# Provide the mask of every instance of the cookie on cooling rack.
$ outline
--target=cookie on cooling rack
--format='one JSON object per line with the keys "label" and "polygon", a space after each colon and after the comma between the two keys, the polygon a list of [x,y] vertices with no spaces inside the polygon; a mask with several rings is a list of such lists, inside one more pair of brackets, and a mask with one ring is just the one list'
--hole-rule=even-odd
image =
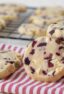
{"label": "cookie on cooling rack", "polygon": [[52,16],[48,15],[50,16],[46,15],[41,17],[39,16],[34,15],[29,18],[29,22],[40,26],[44,28],[48,27],[48,25],[51,25],[49,24],[57,22],[63,19],[63,17],[59,16],[61,17],[57,16],[52,15],[54,16]]}
{"label": "cookie on cooling rack", "polygon": [[[40,16],[32,16],[29,18],[29,22],[30,24],[34,24],[41,27],[43,32],[45,32],[46,35],[46,32],[49,25],[52,23],[55,23],[63,19],[63,17],[57,17],[57,16],[48,16],[46,15],[46,16],[42,16],[41,18]],[[40,35],[42,35],[40,34]],[[41,33],[41,32],[40,32]]]}
{"label": "cookie on cooling rack", "polygon": [[45,32],[46,33],[44,29],[41,27],[37,25],[28,23],[24,23],[26,24],[22,24],[18,29],[18,32],[21,34],[28,35],[36,37],[41,36],[45,36]]}
{"label": "cookie on cooling rack", "polygon": [[21,4],[17,5],[13,4],[9,4],[11,5],[8,5],[11,10],[11,7],[13,11],[14,10],[16,12],[24,12],[28,9],[27,8],[26,6]]}
{"label": "cookie on cooling rack", "polygon": [[6,21],[7,24],[8,21],[12,21],[18,18],[16,13],[15,13],[11,11],[9,12],[3,12],[1,13],[0,11],[0,19],[2,19]]}
{"label": "cookie on cooling rack", "polygon": [[23,12],[26,11],[26,7],[24,5],[20,5],[10,4],[1,4],[0,7],[0,18],[3,19],[8,22],[8,21],[12,21],[18,18],[18,14],[19,12]]}
{"label": "cookie on cooling rack", "polygon": [[3,79],[7,77],[16,71],[21,65],[22,56],[15,52],[11,51],[0,51],[0,79]]}
{"label": "cookie on cooling rack", "polygon": [[35,14],[36,15],[42,16],[47,15],[49,15],[54,16],[52,15],[59,16],[63,16],[64,14],[64,8],[62,7],[42,7],[44,8],[40,8],[36,9]]}
{"label": "cookie on cooling rack", "polygon": [[[7,11],[5,12],[9,11],[7,12],[13,11],[17,13],[20,12],[25,12],[27,8],[26,7],[25,5],[19,4],[0,4],[0,12],[4,12]],[[1,9],[2,9],[2,10],[1,11]]]}
{"label": "cookie on cooling rack", "polygon": [[61,21],[54,24],[51,24],[48,28],[47,32],[47,36],[52,39],[52,38],[56,39],[56,41],[58,44],[63,43],[64,43],[64,21]]}
{"label": "cookie on cooling rack", "polygon": [[6,27],[6,21],[5,20],[0,18],[0,30]]}
{"label": "cookie on cooling rack", "polygon": [[31,43],[29,44],[25,51],[23,59],[23,63],[26,71],[29,75],[31,77],[36,80],[48,82],[53,82],[59,80],[64,74],[64,58],[63,54],[64,50],[62,47],[62,51],[58,49],[62,46],[64,45],[58,45],[55,41],[54,39],[50,41],[48,41],[48,38],[42,37],[40,38],[39,38],[35,40]]}

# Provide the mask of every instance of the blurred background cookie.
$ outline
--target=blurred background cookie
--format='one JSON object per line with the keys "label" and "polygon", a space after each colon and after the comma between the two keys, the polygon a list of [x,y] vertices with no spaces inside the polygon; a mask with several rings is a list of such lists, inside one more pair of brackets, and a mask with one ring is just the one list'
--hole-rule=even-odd
{"label": "blurred background cookie", "polygon": [[21,34],[32,36],[34,37],[45,36],[45,33],[46,35],[45,29],[42,28],[42,27],[35,24],[29,23],[24,23],[26,24],[22,24],[18,29],[18,32]]}

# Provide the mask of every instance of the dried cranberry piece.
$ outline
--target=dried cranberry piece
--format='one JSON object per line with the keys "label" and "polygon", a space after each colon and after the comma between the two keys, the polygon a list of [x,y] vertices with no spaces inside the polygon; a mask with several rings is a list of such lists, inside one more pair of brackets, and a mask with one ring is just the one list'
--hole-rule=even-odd
{"label": "dried cranberry piece", "polygon": [[28,57],[26,57],[25,60],[25,64],[28,65],[30,64],[30,61]]}
{"label": "dried cranberry piece", "polygon": [[37,45],[37,47],[46,46],[48,44],[45,42],[43,43],[41,43]]}
{"label": "dried cranberry piece", "polygon": [[64,41],[64,38],[62,37],[56,39],[56,43],[59,44]]}
{"label": "dried cranberry piece", "polygon": [[59,50],[64,49],[63,45],[62,47],[61,45],[59,48]]}
{"label": "dried cranberry piece", "polygon": [[34,47],[37,42],[37,41],[34,40],[32,43],[32,47]]}
{"label": "dried cranberry piece", "polygon": [[51,30],[49,33],[52,35],[55,31],[56,30]]}
{"label": "dried cranberry piece", "polygon": [[62,63],[64,64],[64,60]]}
{"label": "dried cranberry piece", "polygon": [[54,63],[53,65],[49,59],[48,63],[48,67],[53,67],[54,65]]}
{"label": "dried cranberry piece", "polygon": [[46,59],[51,60],[53,55],[53,54],[50,53],[49,56],[48,56],[43,59]]}
{"label": "dried cranberry piece", "polygon": [[62,37],[59,38],[61,39],[59,40],[64,41],[64,38]]}
{"label": "dried cranberry piece", "polygon": [[58,52],[55,53],[57,54],[55,55],[60,56],[60,53]]}
{"label": "dried cranberry piece", "polygon": [[57,44],[60,44],[61,42],[61,40],[57,38],[56,41]]}
{"label": "dried cranberry piece", "polygon": [[35,53],[35,49],[32,49],[30,53],[31,54],[33,55]]}
{"label": "dried cranberry piece", "polygon": [[42,73],[45,75],[47,75],[47,72],[43,70]]}
{"label": "dried cranberry piece", "polygon": [[36,70],[32,67],[30,67],[30,68],[32,75],[35,71]]}

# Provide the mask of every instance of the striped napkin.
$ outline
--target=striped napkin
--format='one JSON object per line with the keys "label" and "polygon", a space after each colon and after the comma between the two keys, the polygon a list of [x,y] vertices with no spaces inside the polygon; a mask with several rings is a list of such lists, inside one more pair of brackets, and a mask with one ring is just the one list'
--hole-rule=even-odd
{"label": "striped napkin", "polygon": [[[23,64],[21,64],[21,68],[19,69],[12,75],[6,79],[4,80],[0,80],[0,92],[5,92],[15,94],[64,94],[64,78],[63,78],[55,83],[46,83],[37,81],[33,81],[35,80],[29,78],[29,77],[26,73],[24,69]],[[20,53],[21,54],[23,54],[23,49],[20,47],[10,45],[0,44],[0,50],[5,50],[10,49],[8,50],[13,50]]]}

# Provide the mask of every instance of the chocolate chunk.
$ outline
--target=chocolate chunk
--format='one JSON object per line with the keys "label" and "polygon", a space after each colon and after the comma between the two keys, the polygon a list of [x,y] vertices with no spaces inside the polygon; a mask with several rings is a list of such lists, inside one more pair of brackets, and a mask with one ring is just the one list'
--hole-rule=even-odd
{"label": "chocolate chunk", "polygon": [[60,53],[58,52],[55,53],[57,54],[55,55],[60,56]]}
{"label": "chocolate chunk", "polygon": [[53,67],[54,65],[54,63],[53,65],[49,59],[48,63],[48,67]]}
{"label": "chocolate chunk", "polygon": [[36,70],[32,67],[30,67],[30,68],[32,75],[35,71]]}
{"label": "chocolate chunk", "polygon": [[47,75],[47,72],[43,70],[42,73],[45,75]]}
{"label": "chocolate chunk", "polygon": [[51,30],[49,33],[52,35],[55,31],[56,30]]}
{"label": "chocolate chunk", "polygon": [[41,43],[37,45],[37,47],[46,46],[48,44],[45,42],[43,43]]}
{"label": "chocolate chunk", "polygon": [[32,43],[32,47],[34,47],[37,42],[37,41],[34,40]]}
{"label": "chocolate chunk", "polygon": [[25,64],[28,65],[30,64],[30,61],[28,57],[26,57],[25,60]]}

